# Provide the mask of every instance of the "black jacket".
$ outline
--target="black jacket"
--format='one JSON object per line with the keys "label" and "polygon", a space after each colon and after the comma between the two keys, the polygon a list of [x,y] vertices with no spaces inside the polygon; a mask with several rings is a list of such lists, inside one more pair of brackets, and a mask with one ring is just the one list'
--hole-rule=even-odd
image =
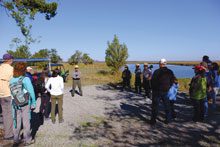
{"label": "black jacket", "polygon": [[166,67],[161,67],[163,68],[160,68],[154,71],[152,78],[152,89],[155,91],[169,92],[168,91],[174,82],[175,77],[172,71],[173,70],[171,70]]}

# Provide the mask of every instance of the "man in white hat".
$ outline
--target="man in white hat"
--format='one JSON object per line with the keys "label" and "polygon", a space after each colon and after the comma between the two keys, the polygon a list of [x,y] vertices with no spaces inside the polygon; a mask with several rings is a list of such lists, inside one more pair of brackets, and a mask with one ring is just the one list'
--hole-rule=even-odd
{"label": "man in white hat", "polygon": [[170,103],[169,100],[168,96],[168,92],[170,88],[173,84],[175,80],[174,72],[166,67],[167,62],[166,59],[161,59],[159,62],[159,69],[155,70],[153,74],[151,84],[152,82],[152,110],[151,119],[151,123],[153,126],[156,122],[156,118],[157,118],[159,104],[160,100],[162,100],[164,105],[166,117],[165,119],[165,123],[169,123],[171,119]]}
{"label": "man in white hat", "polygon": [[31,73],[33,69],[29,66],[26,68],[26,71],[25,76],[29,78],[31,81],[32,82],[33,82],[33,78]]}
{"label": "man in white hat", "polygon": [[79,70],[79,66],[77,65],[75,65],[74,69],[75,67],[75,69],[73,73],[72,79],[73,78],[72,90],[71,95],[72,93],[72,97],[74,97],[75,93],[76,86],[78,86],[79,90],[79,95],[82,96],[82,91],[81,82],[80,77],[81,79],[81,72]]}

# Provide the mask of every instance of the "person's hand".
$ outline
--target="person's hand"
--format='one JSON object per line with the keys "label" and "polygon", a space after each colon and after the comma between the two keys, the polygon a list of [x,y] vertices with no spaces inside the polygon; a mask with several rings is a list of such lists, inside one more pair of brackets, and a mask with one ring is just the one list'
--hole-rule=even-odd
{"label": "person's hand", "polygon": [[31,105],[31,110],[35,110],[36,106]]}

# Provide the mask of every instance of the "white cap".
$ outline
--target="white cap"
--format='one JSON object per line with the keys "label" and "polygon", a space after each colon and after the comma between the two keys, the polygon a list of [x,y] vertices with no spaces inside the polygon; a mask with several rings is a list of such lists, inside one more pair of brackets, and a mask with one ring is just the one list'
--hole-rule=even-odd
{"label": "white cap", "polygon": [[163,65],[167,64],[167,60],[163,58],[158,62],[161,64],[165,64]]}
{"label": "white cap", "polygon": [[25,69],[30,70],[31,70],[33,69],[29,66]]}

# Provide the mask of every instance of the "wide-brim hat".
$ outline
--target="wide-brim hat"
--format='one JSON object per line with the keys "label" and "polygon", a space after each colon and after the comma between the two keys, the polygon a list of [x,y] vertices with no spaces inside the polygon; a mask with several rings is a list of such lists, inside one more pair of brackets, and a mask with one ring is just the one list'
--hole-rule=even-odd
{"label": "wide-brim hat", "polygon": [[144,66],[148,66],[148,63],[144,63]]}
{"label": "wide-brim hat", "polygon": [[74,68],[77,69],[80,67],[77,65],[76,64]]}

